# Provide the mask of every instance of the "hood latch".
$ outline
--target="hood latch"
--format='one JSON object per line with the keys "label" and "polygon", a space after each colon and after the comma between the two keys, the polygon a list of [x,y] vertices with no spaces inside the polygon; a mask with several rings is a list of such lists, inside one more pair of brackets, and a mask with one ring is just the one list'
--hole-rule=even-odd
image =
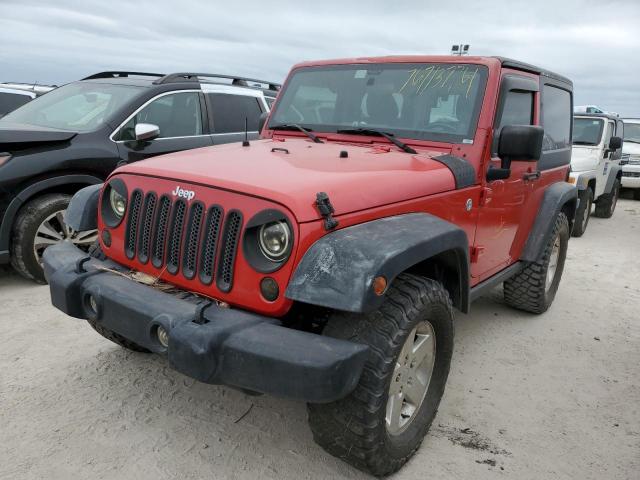
{"label": "hood latch", "polygon": [[318,192],[316,195],[316,200],[315,204],[324,220],[324,228],[328,231],[336,228],[340,223],[331,216],[335,211],[330,201],[328,194],[324,192]]}

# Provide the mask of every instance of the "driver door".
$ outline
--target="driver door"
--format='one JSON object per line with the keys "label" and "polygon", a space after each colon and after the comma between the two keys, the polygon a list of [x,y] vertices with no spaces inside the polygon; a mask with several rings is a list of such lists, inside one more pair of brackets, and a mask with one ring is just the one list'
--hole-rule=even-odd
{"label": "driver door", "polygon": [[[111,137],[117,143],[120,157],[127,162],[133,162],[157,155],[212,145],[211,137],[207,134],[208,122],[204,113],[203,101],[199,90],[164,93],[158,96],[148,102],[129,118]],[[139,123],[153,124],[159,127],[160,135],[155,139],[148,141],[136,141],[135,136],[135,126]]]}
{"label": "driver door", "polygon": [[[512,251],[524,211],[533,189],[533,183],[537,180],[535,172],[536,164],[529,161],[520,161],[514,158],[511,163],[511,173],[508,179],[488,181],[484,185],[479,207],[478,223],[472,255],[471,275],[481,281],[507,267],[512,261]],[[511,74],[503,76],[497,112],[494,124],[494,137],[490,162],[490,167],[500,167],[501,160],[497,155],[499,136],[503,127],[507,125],[537,125],[539,94],[539,80],[535,78]]]}

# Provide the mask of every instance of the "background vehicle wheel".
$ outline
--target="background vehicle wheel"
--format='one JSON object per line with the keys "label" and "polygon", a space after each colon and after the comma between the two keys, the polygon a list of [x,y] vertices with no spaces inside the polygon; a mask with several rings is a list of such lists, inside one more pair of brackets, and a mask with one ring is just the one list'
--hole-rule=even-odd
{"label": "background vehicle wheel", "polygon": [[589,220],[593,202],[593,192],[590,187],[581,191],[579,199],[579,207],[576,212],[575,219],[571,235],[574,237],[581,237],[586,230]]}
{"label": "background vehicle wheel", "polygon": [[435,281],[403,273],[396,278],[389,288],[385,301],[379,309],[369,314],[337,312],[331,316],[323,334],[369,345],[370,351],[362,376],[354,391],[344,399],[327,404],[308,404],[309,422],[316,442],[330,453],[367,472],[377,476],[387,475],[399,469],[418,449],[436,414],[448,375],[453,347],[454,334],[452,305],[448,294],[441,284]]}
{"label": "background vehicle wheel", "polygon": [[95,242],[98,233],[94,230],[85,232],[74,232],[64,224],[63,216],[72,196],[61,194],[47,194],[30,201],[21,209],[16,218],[12,237],[11,254],[11,263],[14,269],[27,278],[40,283],[46,283],[41,262],[42,254],[48,246],[67,240],[71,241],[78,246],[86,249]]}
{"label": "background vehicle wheel", "polygon": [[[92,328],[103,337],[120,346],[136,352],[149,353],[151,352],[149,350],[102,326],[98,324],[95,320],[87,319],[87,321]],[[95,241],[88,250],[89,255],[100,260],[104,260],[106,257],[103,252],[99,243],[100,242]]]}
{"label": "background vehicle wheel", "polygon": [[566,257],[569,237],[569,224],[566,215],[561,212],[556,217],[552,233],[540,261],[530,263],[518,274],[504,282],[504,297],[507,304],[515,308],[534,313],[542,313],[546,311],[554,300],[562,274]]}
{"label": "background vehicle wheel", "polygon": [[619,195],[620,189],[620,181],[616,179],[611,189],[610,193],[602,195],[597,201],[594,214],[598,217],[603,218],[610,218],[614,213]]}
{"label": "background vehicle wheel", "polygon": [[636,188],[634,189],[633,190],[633,196],[634,200],[636,200],[640,201],[640,188]]}

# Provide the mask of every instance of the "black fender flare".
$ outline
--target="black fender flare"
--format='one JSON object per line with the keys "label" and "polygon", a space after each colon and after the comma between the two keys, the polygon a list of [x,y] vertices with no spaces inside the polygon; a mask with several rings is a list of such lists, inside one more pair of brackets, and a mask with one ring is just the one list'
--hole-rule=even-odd
{"label": "black fender flare", "polygon": [[16,216],[21,207],[28,201],[39,193],[56,187],[75,184],[80,185],[91,185],[104,182],[103,180],[95,176],[83,174],[73,174],[71,175],[63,175],[49,178],[30,185],[16,195],[7,208],[3,217],[0,227],[0,264],[9,262],[10,255],[9,251],[13,224]]}
{"label": "black fender flare", "polygon": [[560,182],[552,185],[546,189],[531,231],[528,237],[520,259],[527,262],[534,262],[539,260],[552,233],[554,225],[554,220],[557,214],[562,211],[566,214],[569,220],[570,232],[572,227],[578,202],[578,191],[575,186],[566,182]]}
{"label": "black fender flare", "polygon": [[453,289],[452,299],[455,306],[466,313],[469,302],[469,245],[467,235],[460,227],[435,216],[424,213],[410,213],[375,220],[347,227],[330,233],[317,240],[305,253],[298,265],[287,287],[285,296],[292,300],[338,310],[354,312],[366,312],[378,308],[385,297],[376,295],[373,290],[374,277],[383,276],[389,285],[397,275],[442,253],[452,253],[457,273],[457,285]]}
{"label": "black fender flare", "polygon": [[612,190],[615,179],[621,179],[622,173],[622,167],[619,165],[611,165],[609,168],[609,173],[605,187],[604,192],[605,194],[609,194]]}
{"label": "black fender flare", "polygon": [[98,206],[103,183],[99,183],[82,188],[74,194],[65,213],[65,221],[68,226],[77,231],[84,231],[97,229],[97,220]]}

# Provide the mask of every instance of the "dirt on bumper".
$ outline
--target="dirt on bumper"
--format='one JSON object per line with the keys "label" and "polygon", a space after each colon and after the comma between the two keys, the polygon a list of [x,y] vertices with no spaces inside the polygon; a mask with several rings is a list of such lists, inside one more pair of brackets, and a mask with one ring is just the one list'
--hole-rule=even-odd
{"label": "dirt on bumper", "polygon": [[[121,268],[112,262],[94,259],[71,244],[65,243],[48,248],[44,256],[45,273],[49,283],[53,306],[73,317],[93,320],[98,324],[153,352],[166,356],[171,368],[205,383],[230,385],[238,388],[319,403],[334,401],[345,396],[353,390],[361,375],[367,353],[367,346],[284,327],[278,320],[237,309],[222,308],[212,302],[189,302],[107,270]],[[168,334],[168,347],[162,346],[156,333],[161,326]]]}

